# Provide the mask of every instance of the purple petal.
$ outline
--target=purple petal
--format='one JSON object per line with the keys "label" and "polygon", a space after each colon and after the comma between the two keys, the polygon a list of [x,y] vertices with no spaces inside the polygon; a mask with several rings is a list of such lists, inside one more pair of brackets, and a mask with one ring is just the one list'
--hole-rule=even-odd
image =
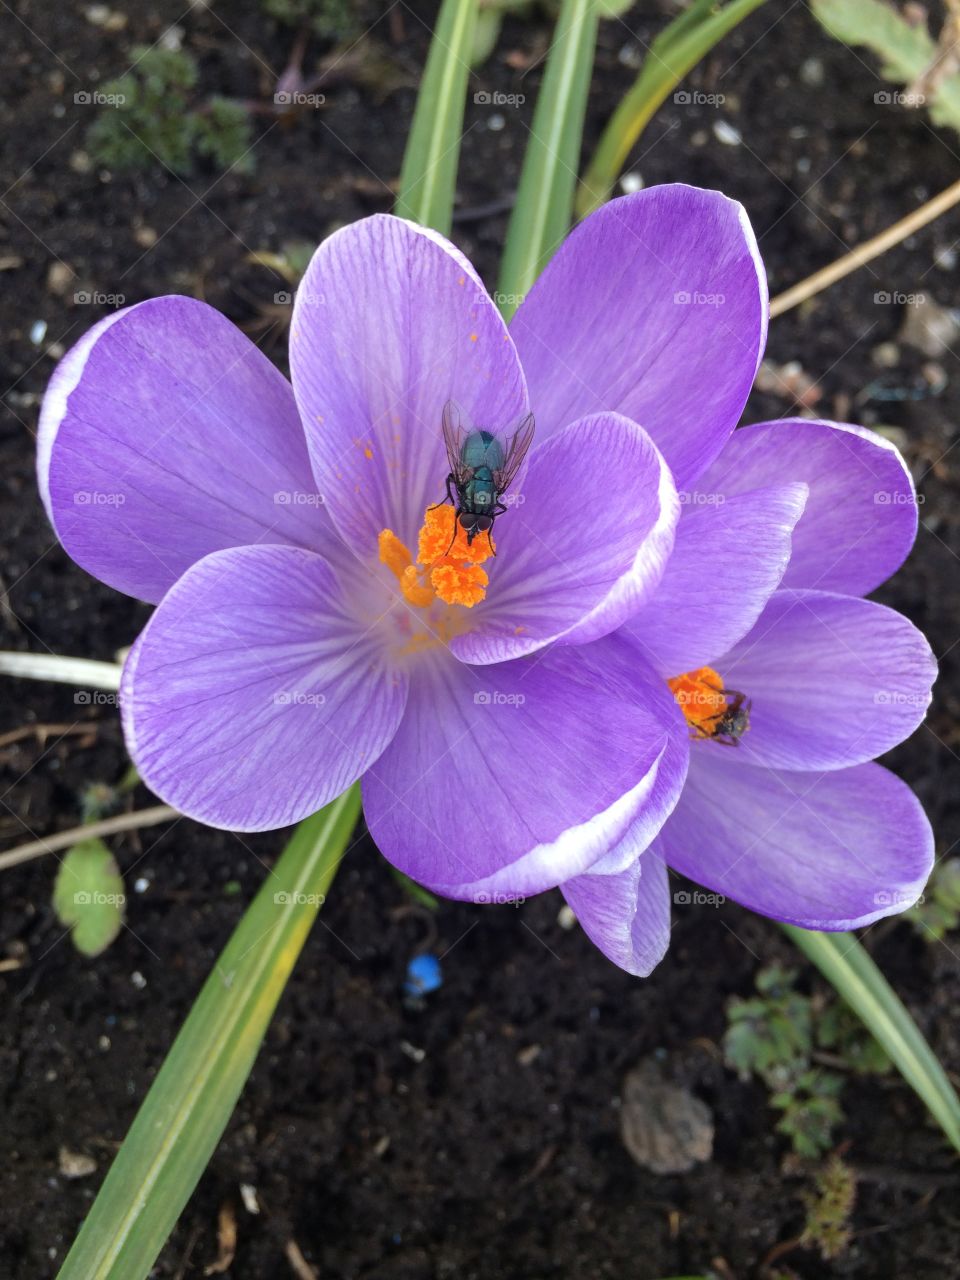
{"label": "purple petal", "polygon": [[215,549],[261,542],[323,548],[331,537],[324,513],[319,509],[302,430],[289,384],[260,351],[219,312],[193,299],[173,296],[154,299],[113,314],[92,328],[57,366],[44,401],[38,433],[38,482],[50,520],[69,554],[85,569],[115,588],[154,603],[188,567]]}
{"label": "purple petal", "polygon": [[677,530],[675,546],[662,579],[651,599],[631,617],[624,627],[651,664],[667,678],[712,663],[750,629],[779,583],[790,558],[791,533],[804,508],[806,488],[802,483],[753,490],[727,499],[721,494],[711,495],[716,501],[685,504]]}
{"label": "purple petal", "polygon": [[[885,606],[851,597],[804,591],[779,591],[773,597],[753,630],[728,654],[716,663],[727,688],[741,691],[751,699],[750,727],[736,748],[747,763],[775,768],[804,770],[841,768],[875,758],[908,737],[924,719],[937,666],[925,637],[906,618]],[[718,745],[704,742],[701,746],[714,752]]]}
{"label": "purple petal", "polygon": [[551,260],[510,324],[523,363],[541,438],[579,417],[598,411],[617,411],[642,424],[665,456],[680,487],[689,484],[719,452],[735,427],[752,384],[766,340],[767,284],[754,237],[743,207],[718,193],[678,184],[657,187],[609,202],[578,226]]}
{"label": "purple petal", "polygon": [[373,638],[347,611],[338,583],[328,564],[315,554],[296,548],[261,546],[217,551],[190,568],[166,595],[128,658],[121,689],[124,729],[130,753],[148,787],[186,815],[215,826],[244,831],[271,829],[298,821],[340,794],[379,756],[399,726],[406,698],[406,677],[386,666]]}
{"label": "purple petal", "polygon": [[911,906],[922,891],[933,862],[933,839],[928,821],[915,795],[901,780],[877,764],[867,764],[832,773],[785,773],[749,767],[734,751],[704,744],[691,752],[690,770],[682,798],[652,847],[673,869],[761,914],[811,929],[843,930],[862,926]]}
{"label": "purple petal", "polygon": [[748,426],[734,433],[718,459],[696,485],[700,492],[733,495],[758,486],[795,481],[807,483],[810,492],[806,508],[794,534],[791,559],[782,586],[812,588],[860,596],[874,590],[900,566],[912,547],[917,529],[917,507],[913,482],[898,450],[888,441],[862,427],[801,419],[787,419]]}
{"label": "purple petal", "polygon": [[666,865],[650,850],[624,870],[614,875],[586,873],[566,882],[560,887],[583,929],[598,948],[619,967],[636,976],[647,977],[664,956],[668,948],[670,935],[670,897]]}
{"label": "purple petal", "polygon": [[686,771],[687,735],[677,727],[678,711],[663,682],[612,638],[584,646],[552,648],[532,657],[477,670],[437,653],[416,672],[403,722],[393,742],[363,779],[364,809],[370,832],[385,856],[409,876],[447,896],[482,902],[535,894],[581,874],[632,832],[637,849],[649,842],[675,803]]}
{"label": "purple petal", "polygon": [[662,457],[641,427],[617,414],[600,414],[571,424],[532,452],[525,480],[508,511],[498,518],[495,531],[497,558],[489,562],[490,584],[487,599],[474,609],[469,620],[474,629],[452,640],[451,649],[463,662],[494,663],[529,653],[561,637],[571,643],[583,643],[611,632],[655,589],[670,555],[679,508],[672,479]]}
{"label": "purple petal", "polygon": [[512,342],[497,310],[467,260],[439,234],[389,215],[377,215],[346,227],[329,237],[316,252],[298,291],[292,325],[290,355],[292,377],[318,484],[340,533],[359,554],[375,556],[378,532],[387,527],[414,548],[426,505],[441,501],[450,467],[442,438],[442,410],[451,398],[466,412],[470,425],[502,431],[514,425],[527,406],[523,374]]}

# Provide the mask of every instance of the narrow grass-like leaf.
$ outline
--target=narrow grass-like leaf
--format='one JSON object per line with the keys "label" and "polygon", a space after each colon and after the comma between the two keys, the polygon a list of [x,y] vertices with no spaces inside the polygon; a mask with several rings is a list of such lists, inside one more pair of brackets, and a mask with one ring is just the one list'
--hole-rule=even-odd
{"label": "narrow grass-like leaf", "polygon": [[272,1015],[344,853],[360,811],[359,787],[355,786],[324,809],[301,823],[233,934],[180,1031],[132,1125],[59,1274],[59,1280],[142,1280],[147,1276],[218,1143],[252,1067]]}
{"label": "narrow grass-like leaf", "polygon": [[924,1102],[953,1146],[960,1152],[960,1100],[935,1055],[907,1010],[861,943],[850,933],[823,933],[782,925],[789,937],[819,969],[886,1051],[905,1079]]}
{"label": "narrow grass-like leaf", "polygon": [[397,214],[446,234],[450,232],[470,64],[474,52],[478,0],[443,0],[419,92],[412,126],[405,151],[396,206]]}
{"label": "narrow grass-like leaf", "polygon": [[664,30],[652,44],[638,76],[609,121],[578,189],[576,200],[577,217],[583,218],[607,200],[631,150],[656,111],[679,82],[725,35],[762,4],[765,0],[733,0],[719,8],[715,0],[694,0],[693,4]]}
{"label": "narrow grass-like leaf", "polygon": [[564,0],[536,106],[516,201],[509,224],[501,267],[498,303],[505,319],[511,316],[569,230],[571,222],[584,119],[596,45],[597,18],[593,0]]}

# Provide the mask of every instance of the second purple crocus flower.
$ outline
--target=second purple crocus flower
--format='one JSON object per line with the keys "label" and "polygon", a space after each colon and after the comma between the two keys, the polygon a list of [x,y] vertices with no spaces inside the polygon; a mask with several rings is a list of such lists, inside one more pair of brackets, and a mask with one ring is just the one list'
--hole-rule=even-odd
{"label": "second purple crocus flower", "polygon": [[[241,332],[205,304],[177,296],[145,302],[102,320],[64,359],[53,378],[40,419],[39,480],[47,511],[68,553],[107,584],[159,606],[128,658],[121,695],[128,747],[148,786],[187,815],[238,831],[284,826],[315,811],[362,775],[366,822],[383,853],[413,878],[450,897],[497,902],[560,886],[595,943],[631,973],[649,973],[669,939],[668,866],[763,913],[818,928],[846,928],[902,908],[918,896],[932,862],[930,828],[906,785],[869,760],[909,735],[923,717],[935,668],[926,642],[905,618],[861,598],[902,563],[917,530],[912,482],[894,449],[866,431],[826,423],[772,422],[733,433],[765,346],[766,287],[753,236],[741,207],[717,193],[671,185],[609,203],[569,236],[507,328],[468,261],[440,235],[384,215],[346,227],[320,245],[299,290],[291,326],[291,386]],[[494,535],[496,556],[440,547],[429,508],[442,498],[448,469],[440,416],[451,399],[478,425],[501,433],[532,411],[536,439]],[[750,728],[730,745],[676,695],[677,678],[701,672],[747,698]]]}

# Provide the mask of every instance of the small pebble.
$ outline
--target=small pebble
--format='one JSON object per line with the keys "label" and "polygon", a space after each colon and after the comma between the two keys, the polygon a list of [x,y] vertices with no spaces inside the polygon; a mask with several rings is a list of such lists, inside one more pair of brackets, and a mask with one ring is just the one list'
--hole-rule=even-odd
{"label": "small pebble", "polygon": [[136,879],[133,886],[136,893],[144,893],[150,887],[150,881],[143,877]]}
{"label": "small pebble", "polygon": [[576,917],[572,909],[568,904],[564,904],[559,910],[557,918],[557,923],[563,930],[570,930],[576,925]]}
{"label": "small pebble", "polygon": [[622,1140],[629,1153],[638,1164],[656,1174],[667,1175],[689,1172],[698,1163],[708,1161],[712,1155],[714,1131],[713,1117],[707,1105],[685,1088],[672,1082],[652,1055],[628,1073],[624,1081],[620,1114]]}
{"label": "small pebble", "polygon": [[97,1167],[96,1162],[92,1157],[79,1153],[70,1151],[67,1147],[61,1146],[59,1152],[58,1164],[60,1173],[68,1179],[74,1179],[86,1177],[96,1172]]}
{"label": "small pebble", "polygon": [[185,33],[183,28],[176,25],[171,25],[161,36],[157,43],[162,48],[174,52],[179,52],[182,47],[183,40]]}
{"label": "small pebble", "polygon": [[49,292],[58,296],[65,294],[74,278],[74,272],[67,264],[59,261],[53,261],[47,270],[46,285]]}
{"label": "small pebble", "polygon": [[136,988],[140,990],[144,989],[147,984],[146,978],[138,971],[134,971],[131,975],[131,981]]}
{"label": "small pebble", "polygon": [[645,185],[643,177],[637,172],[628,172],[621,177],[620,182],[620,187],[624,194],[631,194],[639,191],[643,189]]}
{"label": "small pebble", "polygon": [[415,1062],[420,1063],[426,1058],[426,1052],[424,1049],[417,1047],[405,1040],[400,1040],[400,1047],[401,1051]]}
{"label": "small pebble", "polygon": [[896,368],[900,362],[900,350],[896,343],[890,342],[884,342],[875,347],[871,353],[871,359],[876,366],[883,368]]}
{"label": "small pebble", "polygon": [[901,328],[897,336],[900,341],[919,350],[925,355],[936,358],[955,345],[960,345],[960,311],[940,305],[927,295],[920,292],[893,296],[895,301],[906,302]]}
{"label": "small pebble", "polygon": [[43,342],[46,336],[47,330],[47,322],[44,320],[37,320],[32,325],[29,331],[29,339],[32,344],[39,347]]}
{"label": "small pebble", "polygon": [[243,1183],[240,1186],[240,1192],[243,1204],[248,1213],[255,1215],[260,1213],[260,1206],[256,1190],[252,1185]]}
{"label": "small pebble", "polygon": [[118,31],[124,29],[127,24],[127,15],[121,12],[112,10],[106,5],[99,4],[88,7],[85,11],[85,17],[90,24],[108,31]]}
{"label": "small pebble", "polygon": [[504,129],[506,122],[505,117],[499,113],[492,113],[488,119],[487,124],[487,128],[491,131],[498,132]]}
{"label": "small pebble", "polygon": [[739,130],[724,120],[717,120],[713,126],[713,131],[718,141],[727,146],[737,146],[741,144],[742,140],[742,136]]}
{"label": "small pebble", "polygon": [[799,78],[804,85],[811,88],[820,88],[825,82],[825,71],[822,61],[814,56],[805,60],[801,65],[799,72]]}

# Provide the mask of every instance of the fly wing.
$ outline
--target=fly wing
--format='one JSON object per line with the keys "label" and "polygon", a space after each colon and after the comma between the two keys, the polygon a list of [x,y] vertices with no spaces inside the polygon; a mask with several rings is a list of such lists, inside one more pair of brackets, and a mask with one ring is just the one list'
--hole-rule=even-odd
{"label": "fly wing", "polygon": [[442,430],[451,473],[458,487],[465,484],[473,474],[472,468],[465,466],[462,460],[462,448],[467,434],[461,420],[462,412],[459,406],[452,400],[447,400],[442,412]]}
{"label": "fly wing", "polygon": [[515,477],[531,444],[535,429],[535,423],[533,414],[527,414],[505,446],[503,466],[494,471],[494,482],[499,493],[503,493]]}

